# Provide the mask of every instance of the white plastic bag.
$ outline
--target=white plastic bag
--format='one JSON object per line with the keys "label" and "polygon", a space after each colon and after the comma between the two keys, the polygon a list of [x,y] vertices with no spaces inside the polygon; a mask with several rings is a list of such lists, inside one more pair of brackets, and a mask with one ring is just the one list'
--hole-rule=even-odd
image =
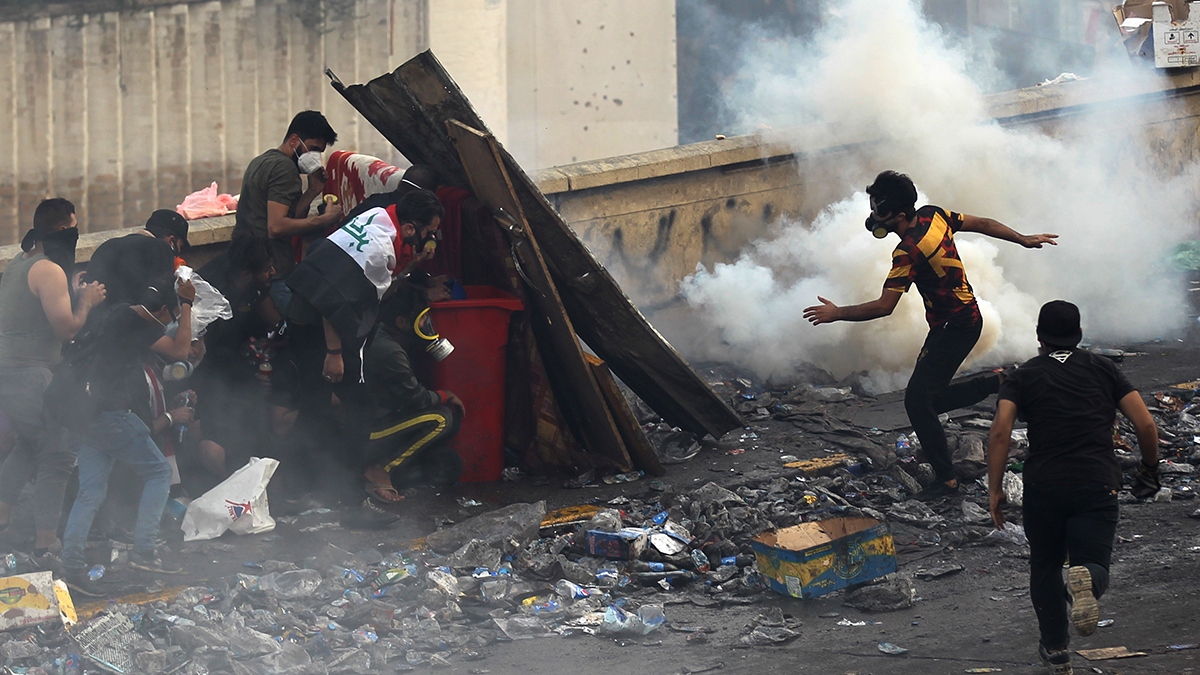
{"label": "white plastic bag", "polygon": [[196,292],[191,315],[192,340],[201,337],[212,322],[218,319],[230,320],[234,317],[231,306],[227,299],[214,287],[197,274],[189,266],[180,266],[176,271],[177,280],[191,280]]}
{"label": "white plastic bag", "polygon": [[189,504],[182,523],[185,541],[207,540],[219,537],[228,529],[240,534],[254,534],[274,530],[275,520],[270,516],[266,490],[267,485],[280,463],[274,459],[252,457],[249,462],[217,486]]}

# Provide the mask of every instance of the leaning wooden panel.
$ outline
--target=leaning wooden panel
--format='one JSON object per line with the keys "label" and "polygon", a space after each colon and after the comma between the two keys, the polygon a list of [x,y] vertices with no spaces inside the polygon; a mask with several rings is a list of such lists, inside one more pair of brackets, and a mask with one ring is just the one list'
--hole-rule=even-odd
{"label": "leaning wooden panel", "polygon": [[600,388],[588,364],[536,242],[527,225],[499,156],[494,138],[451,119],[447,125],[471,184],[472,193],[493,211],[504,210],[503,224],[513,245],[513,252],[529,285],[536,312],[534,320],[543,322],[552,345],[553,363],[547,350],[542,349],[548,368],[556,368],[569,386],[554,392],[560,399],[575,404],[562,407],[565,413],[572,414],[581,432],[581,441],[592,452],[612,460],[623,472],[632,469],[630,457]]}
{"label": "leaning wooden panel", "polygon": [[[592,256],[516,162],[501,146],[497,148],[531,231],[536,235],[547,265],[578,335],[601,356],[624,382],[669,423],[697,434],[710,433],[717,437],[744,424],[736,412],[703,381],[630,302],[610,274]],[[486,133],[487,129],[475,110],[430,51],[415,56],[392,73],[362,85],[343,86],[335,81],[333,86],[412,162],[428,164],[437,168],[448,184],[466,188],[469,181],[443,125],[453,119]]]}
{"label": "leaning wooden panel", "polygon": [[607,365],[604,361],[590,354],[584,355],[603,393],[624,440],[630,456],[637,468],[653,476],[664,476],[666,472],[649,440]]}

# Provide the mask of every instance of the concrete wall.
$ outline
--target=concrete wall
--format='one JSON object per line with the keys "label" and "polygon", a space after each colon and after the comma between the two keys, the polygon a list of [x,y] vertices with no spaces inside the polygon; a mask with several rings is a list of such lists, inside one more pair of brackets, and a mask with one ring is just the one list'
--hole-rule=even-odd
{"label": "concrete wall", "polygon": [[[63,196],[76,203],[83,231],[103,231],[142,223],[153,209],[176,206],[186,194],[217,181],[221,190],[236,195],[248,160],[281,142],[291,116],[309,107],[324,111],[341,138],[334,149],[352,149],[401,165],[408,163],[329,86],[323,70],[328,66],[347,84],[364,82],[388,71],[431,45],[502,141],[509,141],[512,118],[522,127],[509,144],[532,168],[676,144],[673,0],[607,0],[577,4],[558,0],[190,0],[176,3],[142,0],[134,7],[116,0],[82,0],[66,4],[0,10],[0,245],[12,243],[30,226],[34,206],[46,196]],[[572,92],[567,82],[592,86],[587,92]],[[526,75],[510,86],[515,71]]]}
{"label": "concrete wall", "polygon": [[[840,137],[834,128],[812,127],[788,131],[778,137],[742,136],[536,171],[533,179],[597,257],[624,285],[626,290],[645,311],[671,304],[679,281],[698,265],[733,260],[748,241],[762,236],[769,225],[784,216],[811,218],[820,209],[862,185],[861,179],[852,185],[821,170],[822,162],[837,154],[866,155],[874,146],[870,139]],[[1200,72],[1188,71],[1144,82],[1136,88],[1120,90],[1103,81],[1075,82],[1003,93],[989,98],[991,114],[1006,125],[1031,126],[1059,137],[1118,133],[1130,137],[1141,151],[1129,161],[1149,161],[1164,175],[1173,175],[1200,158]],[[210,244],[197,253],[210,256],[229,235],[229,218],[192,224]],[[80,260],[84,259],[104,234],[81,242]],[[14,246],[0,248],[0,267],[19,250]],[[1087,124],[1077,124],[1086,112]]]}
{"label": "concrete wall", "polygon": [[83,231],[101,231],[141,223],[154,208],[176,206],[185,195],[216,180],[221,190],[237,194],[247,161],[281,141],[293,113],[309,107],[324,111],[341,137],[336,147],[362,149],[398,162],[401,156],[329,86],[322,70],[326,65],[347,81],[384,72],[423,46],[410,28],[417,5],[383,0],[353,0],[342,14],[304,13],[313,2],[231,1],[151,6],[140,10],[42,16],[0,24],[0,106],[5,106],[0,142],[0,242],[11,243],[30,225],[33,209],[45,196],[63,196],[75,202]]}
{"label": "concrete wall", "polygon": [[[828,164],[844,166],[856,158],[866,167],[874,144],[871,139],[840,137],[836,128],[808,127],[766,136],[749,136],[702,142],[664,150],[571,165],[538,172],[534,177],[576,232],[643,310],[670,305],[677,293],[679,281],[702,265],[733,260],[747,242],[766,234],[769,225],[784,215],[811,219],[822,208],[841,199],[867,182],[861,175],[851,180],[823,169]],[[1145,80],[1136,85],[1090,80],[1007,92],[989,97],[990,113],[1004,125],[1034,127],[1055,137],[1117,135],[1132,139],[1125,161],[1146,163],[1165,176],[1177,175],[1185,167],[1200,160],[1200,73],[1188,71]]]}
{"label": "concrete wall", "polygon": [[[562,0],[508,0],[508,43],[509,75],[507,137],[497,132],[497,136],[527,170],[674,146],[678,143],[675,1],[671,0],[590,0],[581,3]],[[463,90],[475,101],[468,88]]]}

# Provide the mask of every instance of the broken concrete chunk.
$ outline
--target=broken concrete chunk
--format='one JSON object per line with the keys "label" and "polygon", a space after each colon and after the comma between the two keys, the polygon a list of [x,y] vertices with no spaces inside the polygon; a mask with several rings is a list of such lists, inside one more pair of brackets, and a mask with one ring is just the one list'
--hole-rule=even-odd
{"label": "broken concrete chunk", "polygon": [[700,488],[692,492],[691,497],[693,501],[704,503],[712,503],[721,505],[736,504],[745,506],[746,502],[736,494],[712,482],[710,482]]}
{"label": "broken concrete chunk", "polygon": [[911,607],[915,604],[916,592],[912,578],[903,574],[896,575],[880,583],[861,587],[847,593],[844,601],[845,605],[866,611],[894,611]]}

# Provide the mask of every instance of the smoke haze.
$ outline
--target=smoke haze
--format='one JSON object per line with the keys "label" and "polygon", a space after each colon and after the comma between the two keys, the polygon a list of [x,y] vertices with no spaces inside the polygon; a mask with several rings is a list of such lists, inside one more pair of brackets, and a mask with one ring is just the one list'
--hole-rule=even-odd
{"label": "smoke haze", "polygon": [[[1196,167],[1167,180],[1153,170],[1134,141],[1119,133],[1056,140],[1027,127],[1007,130],[989,119],[983,94],[967,72],[970,60],[954,49],[909,0],[849,0],[832,10],[816,40],[802,45],[774,41],[748,42],[740,58],[751,85],[726,101],[744,132],[763,126],[780,128],[821,121],[854,138],[880,140],[865,159],[847,157],[841,166],[821,166],[822,172],[844,182],[846,198],[825,208],[812,222],[780,221],[769,238],[749,245],[735,262],[698,270],[682,283],[682,292],[693,312],[689,356],[736,363],[762,376],[788,372],[802,362],[812,362],[839,376],[867,369],[877,391],[902,387],[927,331],[920,295],[912,288],[892,316],[867,323],[811,326],[800,315],[820,295],[842,306],[878,298],[897,239],[875,240],[861,224],[870,209],[861,188],[887,167],[910,174],[922,193],[918,204],[933,203],[947,209],[996,219],[1025,234],[1057,232],[1060,246],[1035,250],[969,233],[955,237],[985,320],[984,333],[965,367],[1006,363],[1031,357],[1036,351],[1035,324],[1039,305],[1057,297],[1077,303],[1083,312],[1085,339],[1122,343],[1164,336],[1182,328],[1189,312],[1180,282],[1161,268],[1166,252],[1194,229]],[[1161,77],[1150,70],[1125,77]]]}

